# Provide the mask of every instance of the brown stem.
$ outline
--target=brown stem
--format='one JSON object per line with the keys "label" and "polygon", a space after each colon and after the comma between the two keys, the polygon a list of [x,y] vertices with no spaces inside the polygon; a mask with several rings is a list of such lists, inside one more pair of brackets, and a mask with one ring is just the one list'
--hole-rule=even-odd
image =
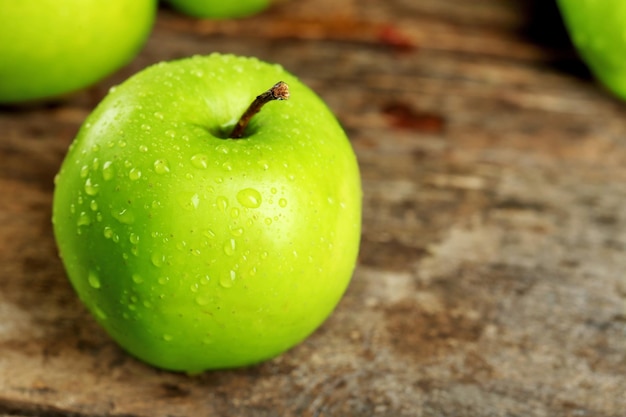
{"label": "brown stem", "polygon": [[289,89],[287,83],[280,81],[271,88],[257,97],[251,104],[241,117],[233,129],[228,138],[237,139],[242,138],[245,130],[253,116],[260,111],[263,106],[267,103],[274,100],[285,100],[289,98]]}

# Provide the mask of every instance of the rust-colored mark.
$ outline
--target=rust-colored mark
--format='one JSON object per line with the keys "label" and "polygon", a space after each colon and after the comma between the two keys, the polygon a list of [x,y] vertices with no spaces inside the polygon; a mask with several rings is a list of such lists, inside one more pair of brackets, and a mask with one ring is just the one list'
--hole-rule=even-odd
{"label": "rust-colored mark", "polygon": [[417,46],[413,39],[412,39],[406,34],[401,31],[396,27],[390,24],[388,24],[381,27],[379,31],[378,36],[380,42],[397,50],[401,52],[409,52],[415,50]]}
{"label": "rust-colored mark", "polygon": [[437,114],[418,111],[408,104],[401,102],[392,102],[385,105],[382,109],[382,111],[391,126],[398,129],[412,130],[429,133],[440,133],[444,130],[445,121],[443,117]]}

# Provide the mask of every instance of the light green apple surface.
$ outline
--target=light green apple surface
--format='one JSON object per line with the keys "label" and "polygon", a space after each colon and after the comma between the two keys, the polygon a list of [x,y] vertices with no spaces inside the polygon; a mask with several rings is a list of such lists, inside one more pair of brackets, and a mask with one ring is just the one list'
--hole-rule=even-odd
{"label": "light green apple surface", "polygon": [[[140,359],[159,367],[190,372],[247,365],[275,356],[306,338],[328,317],[346,289],[355,266],[360,237],[361,215],[361,188],[357,162],[349,141],[332,113],[314,92],[281,67],[250,58],[217,54],[152,65],[111,91],[85,122],[70,149],[56,179],[53,209],[54,230],[61,256],[73,286],[93,315],[118,343]],[[290,100],[270,102],[255,116],[242,139],[225,139],[232,128],[254,98],[282,79],[290,86]]]}
{"label": "light green apple surface", "polygon": [[11,103],[47,99],[75,91],[99,81],[129,62],[138,52],[148,37],[155,17],[157,4],[156,0],[0,0],[0,103]]}
{"label": "light green apple surface", "polygon": [[626,1],[622,0],[557,0],[572,41],[595,76],[611,91],[626,100]]}
{"label": "light green apple surface", "polygon": [[270,6],[272,0],[233,0],[229,1],[217,0],[166,0],[173,8],[183,13],[194,17],[203,18],[225,19],[228,18],[239,18],[253,15],[260,12]]}

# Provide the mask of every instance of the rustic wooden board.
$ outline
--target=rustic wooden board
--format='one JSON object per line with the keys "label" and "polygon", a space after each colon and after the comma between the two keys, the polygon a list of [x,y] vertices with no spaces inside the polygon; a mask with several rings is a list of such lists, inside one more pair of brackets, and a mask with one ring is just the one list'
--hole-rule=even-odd
{"label": "rustic wooden board", "polygon": [[[0,109],[0,415],[45,416],[394,416],[624,416],[626,410],[626,106],[602,90],[590,78],[569,47],[551,2],[438,0],[306,0],[288,2],[250,20],[219,22],[194,21],[163,9],[147,46],[131,65],[97,85],[53,105]],[[332,317],[310,339],[282,356],[255,367],[190,376],[153,369],[128,356],[107,337],[78,302],[64,274],[51,232],[50,213],[53,179],[68,146],[85,116],[112,86],[152,62],[214,51],[251,55],[282,64],[314,88],[329,103],[348,132],[361,164],[364,190],[364,219],[361,255],[351,286]]]}

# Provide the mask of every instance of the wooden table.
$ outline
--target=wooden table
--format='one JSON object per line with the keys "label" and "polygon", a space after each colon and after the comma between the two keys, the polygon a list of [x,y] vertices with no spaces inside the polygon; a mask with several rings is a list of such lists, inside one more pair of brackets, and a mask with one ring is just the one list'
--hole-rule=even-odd
{"label": "wooden table", "polygon": [[[486,416],[626,416],[626,106],[596,85],[570,48],[552,2],[513,0],[304,0],[288,2],[252,19],[220,22],[196,21],[163,9],[147,46],[129,66],[108,79],[55,105],[0,110],[0,415],[59,417],[63,416]],[[81,122],[111,86],[153,62],[214,51],[251,55],[282,64],[316,90],[326,100],[346,128],[361,164],[364,192],[364,219],[360,260],[350,287],[332,317],[308,340],[282,356],[255,367],[190,376],[157,370],[134,360],[115,345],[78,302],[58,259],[49,221],[54,175]]]}

